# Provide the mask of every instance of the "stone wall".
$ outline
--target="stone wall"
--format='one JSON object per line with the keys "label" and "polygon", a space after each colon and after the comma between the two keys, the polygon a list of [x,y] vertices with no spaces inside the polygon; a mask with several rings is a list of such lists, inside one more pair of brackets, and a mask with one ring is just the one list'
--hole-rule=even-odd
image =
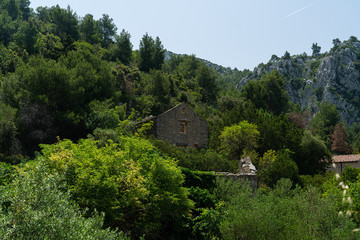
{"label": "stone wall", "polygon": [[216,172],[218,175],[226,178],[231,179],[237,180],[242,182],[249,181],[250,185],[250,187],[254,190],[256,190],[258,186],[257,183],[257,175],[253,173],[238,173],[220,172]]}
{"label": "stone wall", "polygon": [[156,131],[156,138],[160,140],[166,141],[173,145],[185,147],[198,147],[207,145],[208,141],[208,126],[207,122],[200,117],[189,108],[186,104],[183,103],[171,109],[156,117],[155,127]]}
{"label": "stone wall", "polygon": [[335,171],[337,173],[341,174],[342,172],[346,167],[347,166],[356,168],[360,168],[360,162],[358,161],[356,162],[338,162],[333,164],[333,165],[335,164],[335,169],[334,166],[332,166],[327,170],[330,171]]}

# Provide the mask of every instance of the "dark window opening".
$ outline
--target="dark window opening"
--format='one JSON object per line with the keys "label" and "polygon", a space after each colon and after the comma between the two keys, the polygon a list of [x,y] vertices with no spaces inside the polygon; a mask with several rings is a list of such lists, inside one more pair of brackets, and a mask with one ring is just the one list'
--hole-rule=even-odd
{"label": "dark window opening", "polygon": [[185,121],[181,121],[180,124],[180,131],[178,132],[186,134],[187,132],[187,122]]}

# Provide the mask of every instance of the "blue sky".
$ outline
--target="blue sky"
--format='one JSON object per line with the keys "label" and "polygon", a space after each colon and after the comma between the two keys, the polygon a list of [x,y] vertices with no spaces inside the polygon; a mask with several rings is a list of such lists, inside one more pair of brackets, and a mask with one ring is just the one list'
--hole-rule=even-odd
{"label": "blue sky", "polygon": [[99,19],[105,13],[109,15],[117,26],[119,33],[123,28],[130,33],[134,49],[138,48],[142,36],[147,32],[154,37],[159,36],[165,48],[170,51],[183,54],[194,54],[199,57],[224,66],[241,70],[246,68],[251,70],[260,63],[266,63],[273,53],[281,57],[287,50],[291,55],[305,53],[311,54],[312,43],[317,43],[322,47],[321,52],[328,51],[332,46],[332,39],[346,40],[351,36],[355,36],[360,40],[360,0],[354,0],[220,0],[151,0],[103,0],[99,1],[79,0],[74,1],[66,0],[31,0],[31,7],[35,9],[39,6],[50,6],[58,4],[65,9],[68,5],[81,17],[88,13],[94,15],[95,19]]}

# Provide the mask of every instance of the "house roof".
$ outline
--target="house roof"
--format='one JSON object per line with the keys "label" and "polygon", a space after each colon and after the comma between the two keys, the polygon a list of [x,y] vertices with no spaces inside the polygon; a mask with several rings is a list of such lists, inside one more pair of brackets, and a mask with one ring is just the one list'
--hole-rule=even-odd
{"label": "house roof", "polygon": [[358,154],[353,154],[349,155],[335,155],[332,157],[334,162],[336,163],[349,162],[356,162],[360,160],[360,155]]}
{"label": "house roof", "polygon": [[[186,107],[192,112],[197,115],[193,110],[186,105],[187,104],[183,102],[169,109],[157,116],[153,116],[153,115],[150,116],[145,118],[139,122],[136,122],[135,125],[142,124],[157,119],[157,118],[167,114],[168,113],[182,106],[182,107]],[[206,120],[202,119],[199,115],[199,118],[205,121]]]}
{"label": "house roof", "polygon": [[147,117],[138,122],[135,122],[134,125],[136,126],[137,125],[146,123],[152,121],[156,119],[156,116],[151,115]]}
{"label": "house roof", "polygon": [[167,113],[172,111],[177,108],[183,105],[186,106],[188,106],[186,104],[182,102],[182,103],[179,104],[171,108],[159,115],[160,116],[167,114]]}

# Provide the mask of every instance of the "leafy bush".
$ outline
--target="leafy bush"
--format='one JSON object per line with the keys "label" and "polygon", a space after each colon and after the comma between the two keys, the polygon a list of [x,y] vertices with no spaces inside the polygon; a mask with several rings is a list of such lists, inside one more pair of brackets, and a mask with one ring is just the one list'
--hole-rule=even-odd
{"label": "leafy bush", "polygon": [[[284,179],[277,183],[274,189],[267,194],[258,191],[253,193],[248,185],[239,186],[236,182],[221,182],[219,186],[220,190],[224,189],[221,194],[226,196],[226,200],[223,210],[225,214],[220,224],[220,228],[223,239],[351,239],[352,230],[357,226],[348,218],[339,216],[336,206],[330,198],[322,198],[318,190],[314,188],[310,188],[302,190],[299,188],[291,189],[291,181]],[[360,236],[356,235],[355,238]]]}
{"label": "leafy bush", "polygon": [[0,187],[0,231],[1,239],[7,240],[28,239],[51,239],[55,240],[60,239],[104,239],[128,239],[124,234],[107,229],[102,229],[104,214],[100,214],[95,211],[90,217],[86,218],[82,216],[83,212],[79,210],[78,205],[71,200],[70,192],[65,190],[62,178],[57,174],[50,175],[42,159],[30,171],[22,171],[20,175],[16,178],[11,186],[4,187]]}
{"label": "leafy bush", "polygon": [[14,173],[14,168],[9,164],[2,162],[0,162],[0,186],[3,185],[9,184],[12,181]]}
{"label": "leafy bush", "polygon": [[354,183],[358,181],[358,177],[360,173],[360,169],[358,168],[348,166],[347,165],[343,171],[342,170],[341,178],[344,182],[349,183]]}
{"label": "leafy bush", "polygon": [[148,141],[132,137],[121,137],[119,145],[110,141],[103,147],[98,147],[97,141],[89,139],[81,140],[76,144],[69,140],[65,140],[53,145],[42,145],[42,152],[51,171],[58,173],[65,178],[68,187],[81,207],[86,207],[91,210],[95,209],[105,212],[105,222],[106,226],[118,227],[125,232],[130,232],[135,238],[145,234],[147,238],[152,238],[178,236],[182,228],[183,217],[190,214],[189,210],[192,206],[192,202],[188,199],[186,189],[182,187],[183,177],[180,170],[172,159],[166,157],[162,157]]}
{"label": "leafy bush", "polygon": [[185,149],[173,146],[166,142],[153,139],[150,141],[156,146],[159,151],[165,155],[175,158],[178,162],[179,166],[193,170],[207,171],[232,172],[236,172],[238,169],[238,162],[229,159],[220,153],[218,153],[214,150],[210,149],[199,149],[187,148]]}
{"label": "leafy bush", "polygon": [[214,173],[210,172],[199,171],[195,171],[185,168],[181,168],[182,172],[185,176],[184,186],[187,187],[198,187],[210,190],[213,190],[216,186],[216,176]]}
{"label": "leafy bush", "polygon": [[296,164],[291,157],[291,153],[288,149],[284,149],[276,152],[272,150],[267,151],[264,155],[260,160],[258,173],[259,181],[269,187],[273,187],[276,183],[276,182],[282,178],[288,178],[297,183],[299,182],[299,172]]}

